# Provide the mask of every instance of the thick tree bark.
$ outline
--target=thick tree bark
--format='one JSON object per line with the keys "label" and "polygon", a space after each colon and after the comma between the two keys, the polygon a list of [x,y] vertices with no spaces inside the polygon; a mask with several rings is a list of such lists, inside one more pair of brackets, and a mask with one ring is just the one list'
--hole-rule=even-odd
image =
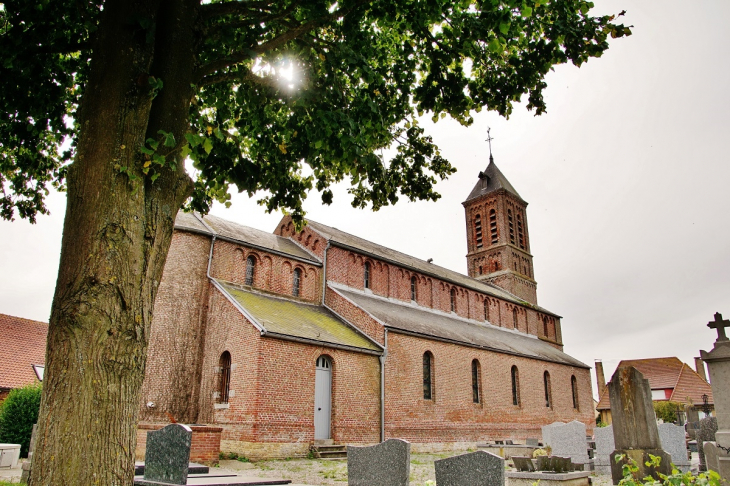
{"label": "thick tree bark", "polygon": [[[77,155],[68,173],[68,196],[59,272],[49,328],[45,375],[31,485],[132,485],[139,392],[144,376],[149,333],[154,301],[171,239],[175,215],[193,187],[180,161],[176,169],[164,168],[154,183],[141,172],[144,162],[139,150],[147,137],[157,138],[160,129],[173,133],[180,142],[187,128],[194,57],[192,49],[196,2],[191,0],[113,0],[106,2],[93,51],[91,70],[78,118],[80,129]],[[163,89],[153,99],[148,80],[152,76],[163,81]]]}

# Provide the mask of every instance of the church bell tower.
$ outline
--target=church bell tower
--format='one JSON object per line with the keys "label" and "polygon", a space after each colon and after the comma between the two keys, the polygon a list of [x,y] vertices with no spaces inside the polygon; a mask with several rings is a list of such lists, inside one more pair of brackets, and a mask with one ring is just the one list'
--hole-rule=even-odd
{"label": "church bell tower", "polygon": [[526,215],[527,202],[523,200],[498,168],[491,154],[489,164],[485,171],[479,173],[479,179],[463,205],[465,209],[468,251],[467,255],[468,273],[470,277],[493,284],[532,304],[537,305],[536,287]]}

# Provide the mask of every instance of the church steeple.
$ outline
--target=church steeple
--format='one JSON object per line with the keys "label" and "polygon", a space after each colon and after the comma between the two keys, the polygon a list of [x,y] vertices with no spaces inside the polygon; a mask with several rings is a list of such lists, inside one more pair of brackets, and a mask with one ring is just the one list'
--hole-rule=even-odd
{"label": "church steeple", "polygon": [[479,179],[466,200],[462,203],[465,209],[468,248],[467,259],[469,276],[481,280],[489,282],[501,287],[531,304],[537,305],[536,284],[534,278],[532,256],[530,252],[526,213],[527,202],[523,200],[512,185],[497,167],[490,152],[490,162],[486,169],[479,173]]}

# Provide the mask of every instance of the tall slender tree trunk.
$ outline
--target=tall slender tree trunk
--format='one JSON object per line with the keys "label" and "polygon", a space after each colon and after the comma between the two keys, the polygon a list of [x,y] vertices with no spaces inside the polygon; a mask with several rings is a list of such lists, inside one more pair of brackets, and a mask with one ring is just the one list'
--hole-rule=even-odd
{"label": "tall slender tree trunk", "polygon": [[[164,168],[154,183],[142,171],[145,161],[139,150],[147,137],[158,138],[158,129],[173,133],[179,143],[187,129],[194,57],[192,49],[196,2],[191,0],[112,0],[105,3],[91,62],[91,70],[77,121],[80,127],[77,155],[67,174],[68,194],[59,271],[49,327],[45,375],[31,486],[132,485],[140,388],[143,380],[153,306],[171,239],[176,212],[193,188],[180,160],[176,169]],[[155,98],[149,79],[161,79],[164,85]]]}

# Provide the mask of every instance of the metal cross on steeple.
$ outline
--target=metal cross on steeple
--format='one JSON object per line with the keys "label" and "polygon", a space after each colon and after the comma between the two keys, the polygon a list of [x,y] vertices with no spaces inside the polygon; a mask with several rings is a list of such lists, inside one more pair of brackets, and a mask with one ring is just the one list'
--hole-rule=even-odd
{"label": "metal cross on steeple", "polygon": [[487,136],[486,142],[487,140],[489,144],[489,149],[490,155],[489,160],[490,158],[490,163],[493,163],[493,159],[491,147],[491,141],[495,138],[491,137],[490,132],[491,128],[489,126],[487,129],[488,138]]}
{"label": "metal cross on steeple", "polygon": [[722,319],[722,315],[719,313],[714,313],[714,321],[710,321],[707,326],[712,329],[716,329],[718,333],[718,338],[716,342],[723,341],[728,341],[725,331],[725,327],[730,327],[730,320],[725,319],[725,320]]}

